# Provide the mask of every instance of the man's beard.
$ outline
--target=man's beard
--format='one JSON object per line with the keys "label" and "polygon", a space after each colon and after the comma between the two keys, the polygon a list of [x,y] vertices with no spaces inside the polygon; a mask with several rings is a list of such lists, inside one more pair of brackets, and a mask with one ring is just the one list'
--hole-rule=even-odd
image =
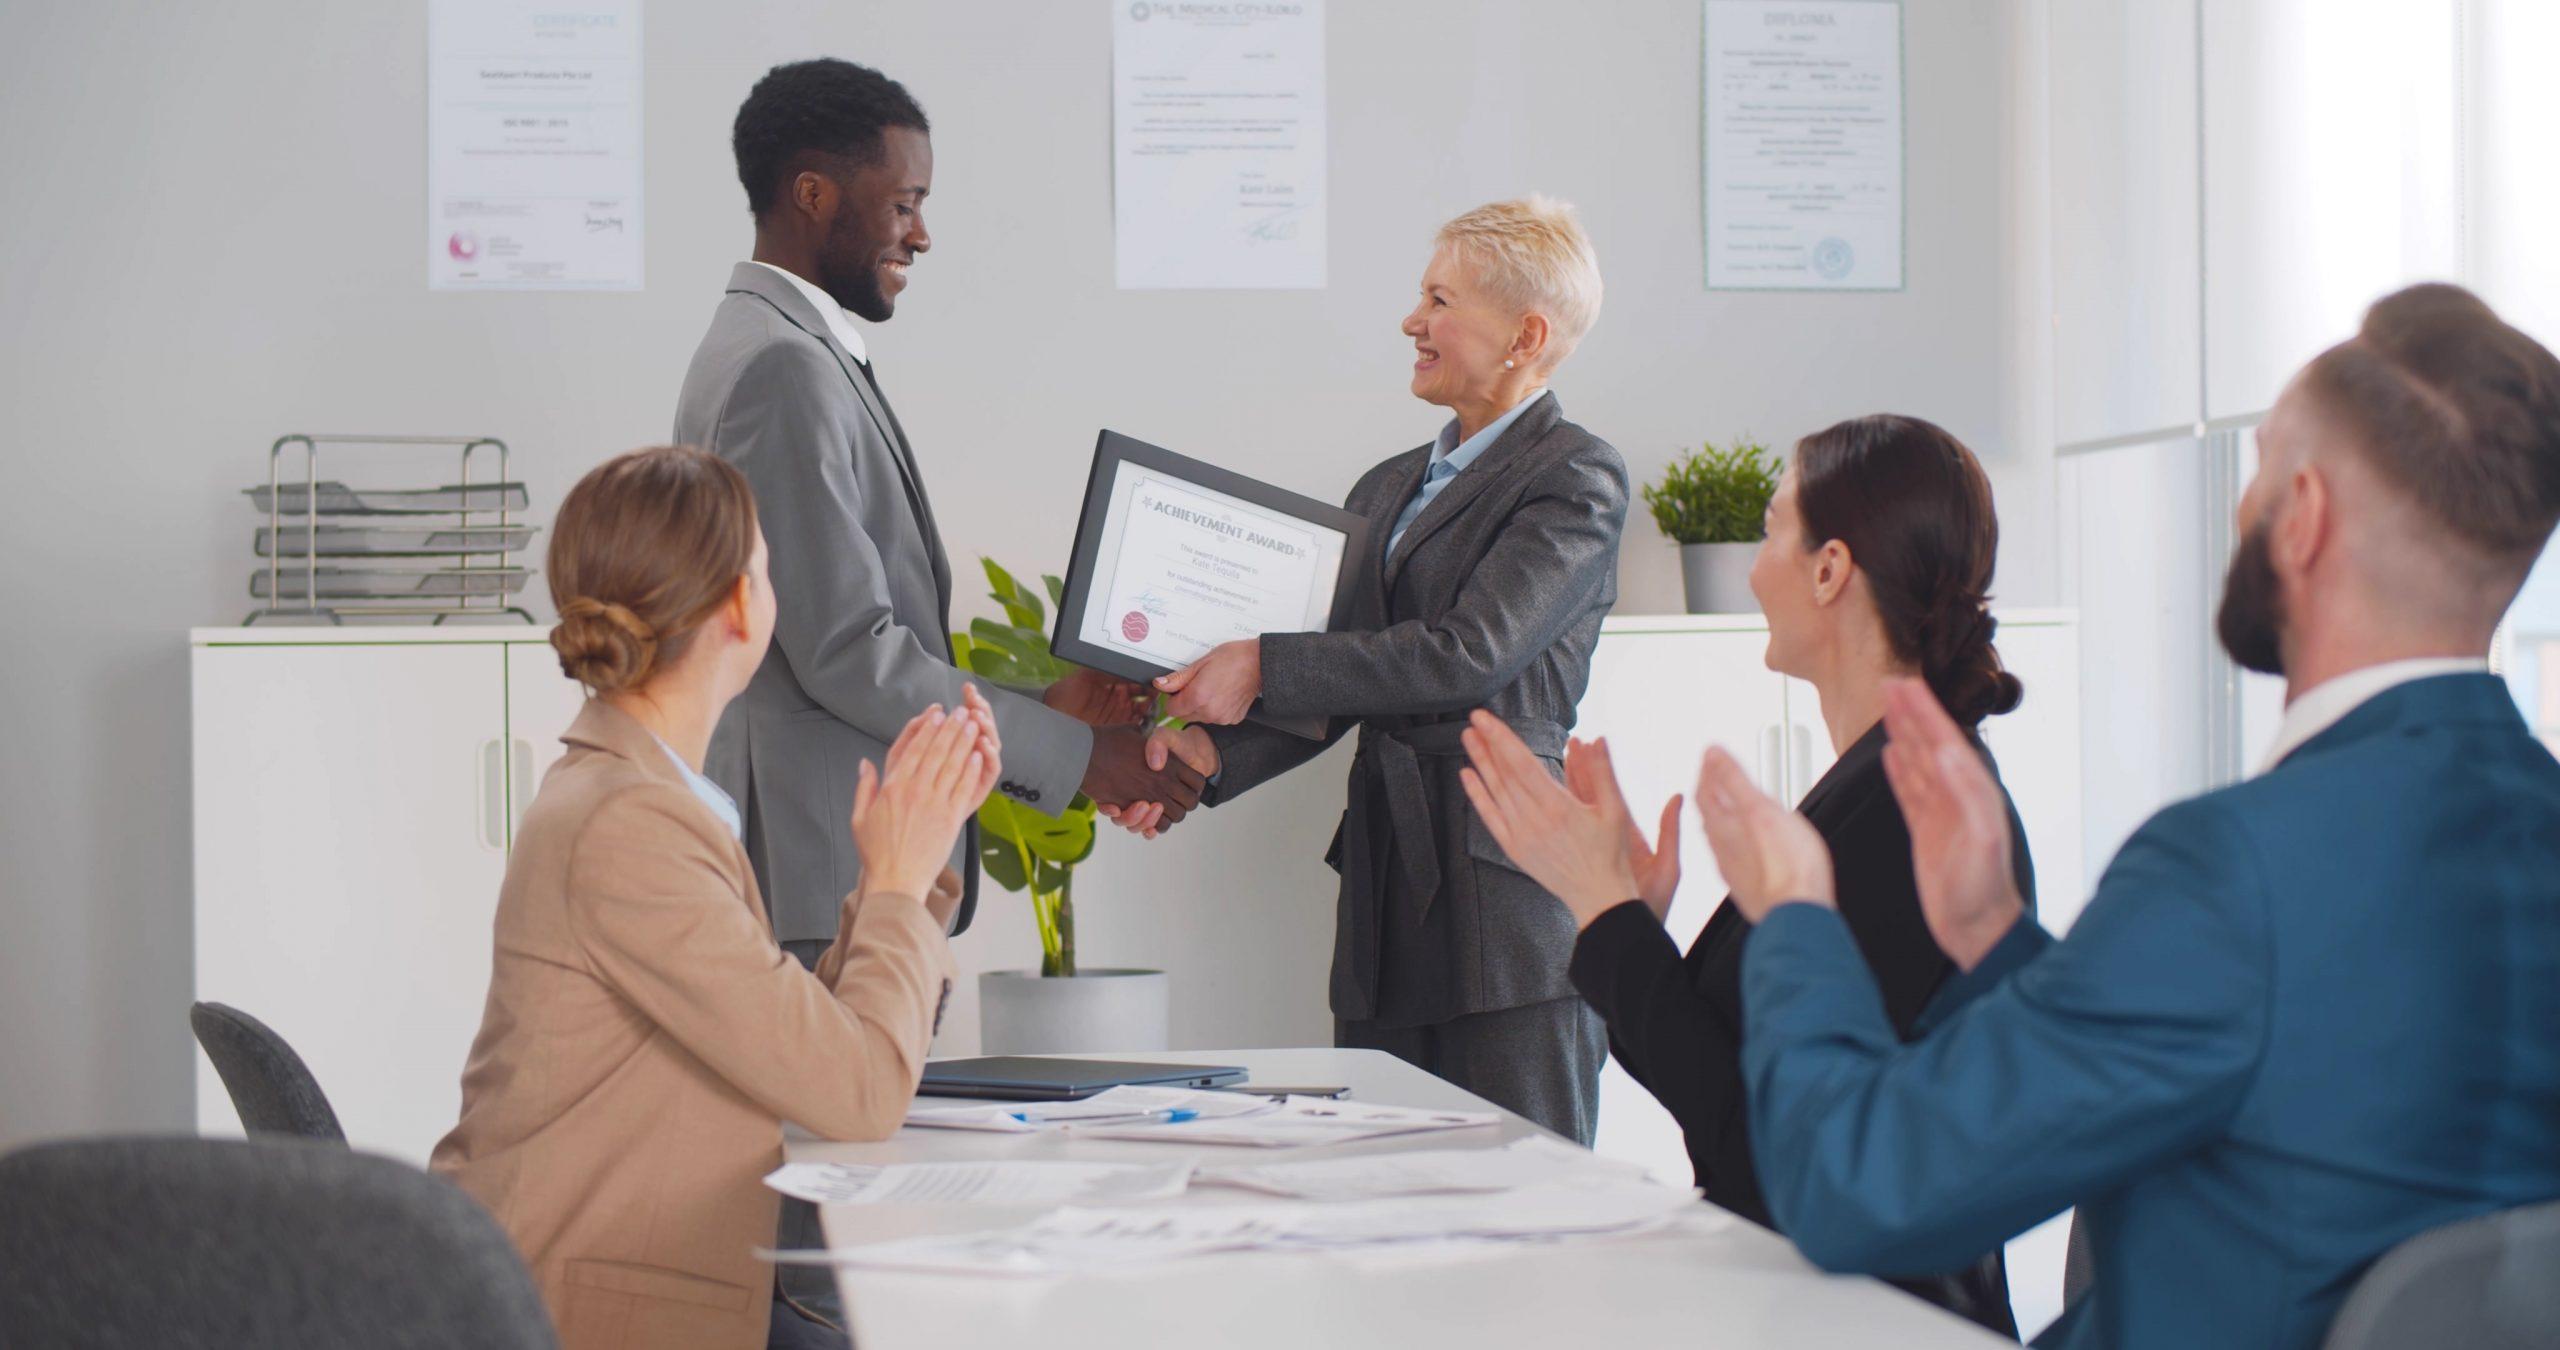
{"label": "man's beard", "polygon": [[2220,644],[2235,663],[2247,670],[2281,677],[2284,673],[2279,635],[2284,619],[2279,582],[2272,565],[2270,531],[2264,518],[2245,531],[2229,562],[2215,627]]}
{"label": "man's beard", "polygon": [[[867,322],[880,323],[890,320],[895,304],[881,287],[878,255],[854,237],[848,221],[840,217],[829,238],[826,256],[826,275],[821,278],[822,287],[839,305]],[[858,257],[864,260],[839,270],[836,262]]]}

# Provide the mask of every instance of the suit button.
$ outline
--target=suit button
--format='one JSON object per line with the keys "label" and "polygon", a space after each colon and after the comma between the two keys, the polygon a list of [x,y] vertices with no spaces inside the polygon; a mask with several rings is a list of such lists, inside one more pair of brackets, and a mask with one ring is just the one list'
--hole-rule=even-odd
{"label": "suit button", "polygon": [[1024,793],[1026,800],[1035,803],[1041,800],[1042,793],[1036,789],[1029,789]]}

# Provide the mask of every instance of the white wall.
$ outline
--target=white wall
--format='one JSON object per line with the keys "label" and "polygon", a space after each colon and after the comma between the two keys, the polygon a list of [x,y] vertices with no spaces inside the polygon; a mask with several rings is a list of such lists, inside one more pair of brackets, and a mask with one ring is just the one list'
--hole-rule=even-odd
{"label": "white wall", "polygon": [[[2004,603],[2054,598],[2043,469],[2021,451],[2002,359],[2012,309],[2001,0],[1918,0],[1907,6],[1910,290],[1896,295],[1707,295],[1700,285],[1695,2],[1630,0],[1577,13],[1517,0],[1338,3],[1331,14],[1332,278],[1322,293],[1119,294],[1111,288],[1106,4],[653,3],[645,16],[648,284],[640,294],[429,295],[418,260],[423,183],[423,6],[274,1],[208,7],[35,0],[0,8],[0,383],[11,490],[0,496],[0,590],[18,633],[0,673],[8,724],[0,794],[0,1140],[77,1129],[185,1126],[188,1083],[189,824],[183,628],[242,615],[253,516],[237,496],[285,430],[456,431],[501,435],[516,447],[542,513],[598,458],[666,436],[678,377],[749,229],[725,140],[736,102],[769,63],[824,53],[877,63],[908,83],[936,121],[935,246],[873,350],[918,450],[957,558],[991,550],[1025,570],[1063,558],[1092,432],[1103,423],[1332,498],[1373,460],[1427,438],[1438,419],[1405,395],[1400,319],[1436,222],[1490,197],[1539,188],[1581,203],[1612,289],[1600,326],[1558,385],[1568,409],[1650,475],[1680,446],[1748,430],[1781,444],[1833,418],[1886,408],[1938,418],[1987,457],[2012,524]],[[1320,1042],[1332,879],[1317,860],[1340,797],[1338,758],[1178,831],[1152,849],[1110,839],[1079,881],[1087,962],[1173,966],[1184,1043]],[[1629,529],[1624,609],[1676,609],[1676,563],[1647,522]],[[1034,945],[1018,900],[994,895],[964,949],[976,966],[1022,963]]]}

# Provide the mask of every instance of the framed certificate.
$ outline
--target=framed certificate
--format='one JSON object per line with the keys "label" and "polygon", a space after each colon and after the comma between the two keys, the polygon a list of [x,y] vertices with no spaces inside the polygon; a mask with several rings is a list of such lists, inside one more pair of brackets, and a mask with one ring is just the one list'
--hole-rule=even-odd
{"label": "framed certificate", "polygon": [[[1104,429],[1099,435],[1051,649],[1064,660],[1132,679],[1148,680],[1191,663],[1219,643],[1271,632],[1328,631],[1342,620],[1368,540],[1369,521],[1351,512]],[[1257,706],[1250,719],[1312,738],[1324,735],[1327,719],[1268,717]]]}

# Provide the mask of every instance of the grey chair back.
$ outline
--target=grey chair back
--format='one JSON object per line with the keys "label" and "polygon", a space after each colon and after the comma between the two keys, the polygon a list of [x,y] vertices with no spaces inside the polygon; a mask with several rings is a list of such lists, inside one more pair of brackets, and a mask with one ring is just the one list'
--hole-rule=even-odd
{"label": "grey chair back", "polygon": [[248,1133],[255,1135],[279,1135],[346,1143],[346,1136],[326,1096],[304,1061],[277,1033],[252,1016],[220,1003],[196,1002],[189,1017],[196,1038],[217,1071]]}
{"label": "grey chair back", "polygon": [[2397,1350],[2401,1347],[2458,1346],[2470,1350],[2560,1346],[2560,1202],[2546,1202],[2446,1225],[2408,1239],[2381,1257],[2352,1289],[2325,1339],[2326,1350]]}
{"label": "grey chair back", "polygon": [[32,1146],[0,1159],[0,1332],[11,1345],[62,1347],[184,1346],[208,1350],[295,1350],[299,1347],[485,1347],[489,1350],[556,1350],[557,1342],[537,1290],[506,1235],[485,1211],[449,1182],[395,1161],[315,1141],[162,1137],[70,1141]]}

